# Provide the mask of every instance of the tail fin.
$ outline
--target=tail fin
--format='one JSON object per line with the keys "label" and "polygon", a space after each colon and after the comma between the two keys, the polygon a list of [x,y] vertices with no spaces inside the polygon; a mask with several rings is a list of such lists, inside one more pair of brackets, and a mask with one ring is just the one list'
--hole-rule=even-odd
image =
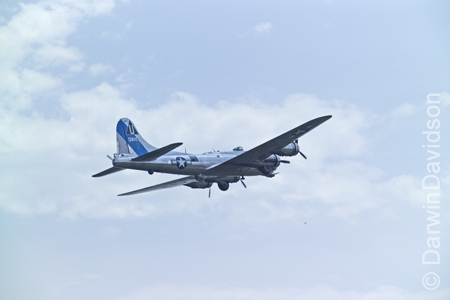
{"label": "tail fin", "polygon": [[141,137],[132,121],[126,118],[123,118],[118,121],[116,129],[117,143],[117,153],[126,153],[135,154],[139,156],[147,153],[156,149],[158,149],[146,142],[144,138]]}

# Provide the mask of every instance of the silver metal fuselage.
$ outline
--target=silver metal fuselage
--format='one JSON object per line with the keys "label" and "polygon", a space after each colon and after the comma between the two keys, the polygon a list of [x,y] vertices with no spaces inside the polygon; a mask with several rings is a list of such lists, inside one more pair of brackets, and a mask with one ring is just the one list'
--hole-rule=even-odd
{"label": "silver metal fuselage", "polygon": [[257,168],[248,166],[237,166],[235,169],[235,174],[214,172],[214,170],[205,170],[210,167],[222,163],[235,157],[245,152],[245,151],[210,152],[202,154],[193,154],[171,151],[171,152],[154,160],[148,161],[131,161],[137,156],[125,156],[113,158],[113,166],[122,168],[146,171],[184,175],[195,175],[207,173],[208,175],[217,176],[221,176],[225,175],[230,176],[251,176],[264,175]]}

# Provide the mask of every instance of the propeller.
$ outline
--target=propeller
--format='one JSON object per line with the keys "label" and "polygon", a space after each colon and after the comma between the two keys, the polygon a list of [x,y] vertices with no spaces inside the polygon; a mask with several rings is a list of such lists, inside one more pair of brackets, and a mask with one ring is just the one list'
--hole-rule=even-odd
{"label": "propeller", "polygon": [[[302,155],[304,159],[308,159],[307,158],[299,149],[298,153]],[[297,138],[294,142],[298,145],[298,140]]]}
{"label": "propeller", "polygon": [[245,179],[243,175],[240,179],[240,181],[243,185],[246,189],[247,187],[243,180]]}

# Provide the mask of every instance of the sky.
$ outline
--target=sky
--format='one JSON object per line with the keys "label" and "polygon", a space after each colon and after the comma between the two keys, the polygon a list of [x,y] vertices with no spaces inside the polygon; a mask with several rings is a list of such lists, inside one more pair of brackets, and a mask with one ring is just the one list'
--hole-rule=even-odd
{"label": "sky", "polygon": [[[437,300],[450,298],[450,207],[448,203],[450,180],[449,140],[450,88],[450,3],[445,1],[230,1],[56,0],[21,2],[5,0],[0,7],[0,299],[106,299],[110,300],[249,299],[267,300],[278,299],[348,300],[390,299]],[[275,178],[246,177],[246,190],[240,183],[232,184],[226,193],[213,186],[210,199],[206,190],[181,187],[127,197],[116,197],[121,193],[178,178],[174,175],[126,171],[100,178],[90,177],[112,165],[107,157],[116,151],[115,128],[119,118],[129,117],[146,140],[157,147],[183,141],[182,151],[197,153],[243,147],[247,150],[314,118],[330,114],[334,117],[298,140],[307,161],[300,156],[289,158],[292,164],[279,166]]]}

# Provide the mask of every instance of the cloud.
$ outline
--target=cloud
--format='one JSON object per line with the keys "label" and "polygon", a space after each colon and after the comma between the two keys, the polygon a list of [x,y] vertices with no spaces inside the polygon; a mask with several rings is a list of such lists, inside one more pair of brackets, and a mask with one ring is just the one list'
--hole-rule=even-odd
{"label": "cloud", "polygon": [[267,23],[260,23],[256,25],[253,29],[256,33],[260,35],[262,34],[266,34],[272,32],[274,29],[273,25],[269,22],[265,22]]}
{"label": "cloud", "polygon": [[396,119],[399,118],[410,117],[415,112],[416,108],[415,106],[409,103],[404,103],[392,111],[392,118]]}
{"label": "cloud", "polygon": [[29,95],[40,95],[44,93],[47,93],[52,90],[62,85],[62,83],[60,79],[54,77],[50,74],[28,69],[23,69],[20,79],[21,85],[20,89],[24,91]]}
{"label": "cloud", "polygon": [[92,76],[96,76],[105,74],[112,73],[114,70],[112,66],[99,63],[95,63],[97,64],[94,64],[89,67],[89,71]]}
{"label": "cloud", "polygon": [[443,106],[449,106],[450,104],[450,93],[446,92],[441,92],[443,93],[440,93],[439,101],[441,102]]}
{"label": "cloud", "polygon": [[83,56],[77,48],[67,45],[67,37],[74,33],[79,23],[86,18],[108,13],[114,8],[114,0],[88,0],[82,1],[49,0],[36,3],[20,4],[20,11],[9,20],[5,25],[0,27],[0,77],[0,95],[2,95],[2,104],[15,109],[29,109],[36,96],[23,86],[29,85],[27,79],[33,76],[41,81],[45,80],[44,86],[54,90],[56,84],[62,85],[59,72],[48,72],[56,67],[62,67],[64,71],[69,73],[81,71],[84,67]]}
{"label": "cloud", "polygon": [[241,37],[251,35],[261,36],[266,35],[274,31],[274,27],[271,22],[267,22],[263,23],[260,23],[256,25],[249,30],[239,35]]}
{"label": "cloud", "polygon": [[[252,224],[302,220],[321,213],[348,220],[367,210],[378,210],[389,215],[399,208],[391,203],[399,202],[409,206],[421,196],[420,185],[415,178],[407,175],[388,178],[381,169],[356,161],[367,149],[369,140],[361,132],[367,125],[368,116],[353,106],[342,102],[320,100],[313,96],[300,94],[289,95],[282,103],[274,104],[221,101],[215,105],[206,105],[194,95],[182,92],[174,93],[168,102],[157,107],[142,110],[133,99],[126,98],[120,90],[105,82],[95,88],[64,94],[59,101],[62,119],[45,119],[39,116],[25,116],[6,110],[0,110],[3,125],[7,130],[0,131],[0,138],[5,141],[0,151],[7,162],[1,172],[1,176],[6,178],[0,196],[0,207],[18,213],[55,213],[68,218],[86,217],[101,218],[142,217],[152,215],[208,212],[226,211],[231,222]],[[273,178],[247,178],[248,189],[244,189],[236,183],[225,194],[213,188],[213,201],[209,201],[206,192],[182,187],[124,199],[115,196],[120,193],[173,179],[174,176],[158,174],[151,176],[143,172],[127,171],[98,179],[90,178],[93,174],[109,167],[111,163],[104,156],[115,151],[115,124],[122,116],[131,118],[147,141],[157,146],[166,145],[176,141],[183,141],[189,152],[200,153],[214,149],[227,150],[239,145],[249,149],[313,118],[331,113],[334,118],[300,139],[300,146],[309,157],[306,162],[300,156],[291,158],[292,164],[279,167],[280,174]],[[51,159],[35,159],[35,157],[48,157],[49,152]],[[23,182],[27,182],[27,189],[21,189]],[[150,201],[161,198],[165,201]]]}
{"label": "cloud", "polygon": [[[415,205],[421,194],[417,178],[406,174],[386,175],[385,171],[363,161],[364,154],[368,153],[371,139],[365,132],[376,124],[378,131],[390,129],[381,127],[383,116],[375,116],[343,101],[324,101],[312,95],[292,94],[279,103],[265,103],[254,99],[246,102],[244,96],[235,101],[220,101],[212,105],[205,104],[194,95],[180,91],[172,94],[169,101],[157,107],[142,108],[123,91],[130,83],[131,69],[117,77],[118,87],[105,82],[91,88],[68,91],[66,85],[67,76],[61,76],[53,67],[58,66],[69,73],[84,65],[82,52],[66,43],[67,37],[75,31],[78,23],[84,18],[110,12],[114,5],[113,1],[82,1],[74,2],[53,0],[32,4],[23,4],[19,13],[0,29],[0,38],[7,43],[0,50],[2,64],[0,90],[5,99],[0,105],[1,131],[0,153],[4,162],[0,171],[2,186],[0,193],[0,208],[20,214],[54,213],[64,217],[119,218],[185,213],[199,215],[203,212],[226,212],[228,220],[237,223],[256,224],[260,223],[293,222],[322,213],[350,221],[369,209],[388,216],[405,205]],[[116,195],[120,193],[173,179],[174,176],[158,174],[149,177],[145,172],[127,171],[94,180],[91,175],[109,167],[111,162],[104,156],[115,151],[115,128],[117,120],[123,117],[131,118],[148,141],[158,147],[182,140],[188,151],[194,153],[231,149],[239,145],[249,149],[313,118],[329,114],[333,115],[332,119],[300,139],[300,148],[309,157],[306,162],[299,156],[288,159],[293,163],[279,167],[280,174],[273,178],[247,178],[248,190],[234,184],[226,193],[213,190],[214,201],[209,200],[205,191],[194,190],[184,187],[120,199]],[[112,66],[96,63],[88,68],[93,76],[112,71]],[[264,34],[274,29],[271,23],[260,23],[252,29],[255,34]],[[406,104],[395,111],[406,117],[410,116],[411,107]],[[51,117],[41,113],[39,106],[55,112]],[[161,198],[165,201],[148,201]]]}
{"label": "cloud", "polygon": [[434,300],[447,299],[450,295],[450,290],[433,291],[432,293],[425,291],[413,293],[401,288],[393,286],[381,286],[371,291],[366,292],[356,291],[342,291],[323,285],[307,289],[291,288],[271,288],[264,289],[242,288],[220,288],[214,287],[161,285],[150,287],[143,287],[124,297],[118,298],[121,300],[134,300],[153,299],[168,300],[183,299],[187,300],[192,299],[198,300],[209,299],[214,299],[218,300],[225,299],[271,300],[280,299],[293,299],[330,300],[369,300],[375,299],[396,300]]}

